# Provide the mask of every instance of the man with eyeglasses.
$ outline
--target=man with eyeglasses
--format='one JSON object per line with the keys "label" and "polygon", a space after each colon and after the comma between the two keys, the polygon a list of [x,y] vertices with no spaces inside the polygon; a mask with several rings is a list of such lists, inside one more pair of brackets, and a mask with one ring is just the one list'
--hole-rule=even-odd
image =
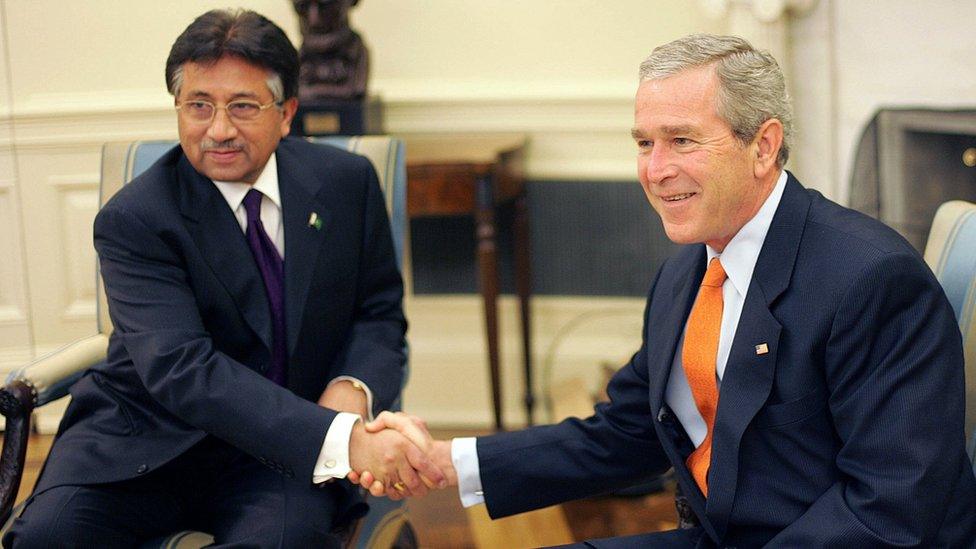
{"label": "man with eyeglasses", "polygon": [[366,433],[360,420],[390,406],[402,382],[405,321],[401,308],[403,292],[381,190],[369,160],[340,150],[286,138],[297,107],[298,54],[281,29],[255,12],[215,10],[198,17],[174,43],[166,64],[166,80],[175,101],[181,143],[123,189],[100,212],[95,221],[95,242],[114,327],[106,362],[92,369],[78,382],[38,486],[3,544],[15,547],[132,547],[154,537],[189,528],[212,532],[220,545],[268,547],[322,547],[339,545],[330,528],[364,512],[350,483],[328,481],[344,478],[351,469],[378,471],[391,496],[420,495],[444,478],[421,451],[398,432]]}

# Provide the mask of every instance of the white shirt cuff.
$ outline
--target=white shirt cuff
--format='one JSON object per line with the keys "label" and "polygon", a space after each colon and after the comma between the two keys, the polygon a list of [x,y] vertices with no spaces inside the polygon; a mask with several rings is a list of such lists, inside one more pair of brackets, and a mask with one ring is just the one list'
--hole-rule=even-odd
{"label": "white shirt cuff", "polygon": [[480,477],[480,468],[478,460],[476,444],[477,439],[473,437],[464,437],[452,439],[451,456],[453,465],[457,474],[459,495],[463,506],[469,507],[485,502]]}
{"label": "white shirt cuff", "polygon": [[313,483],[318,484],[337,478],[345,478],[351,470],[349,458],[349,445],[353,426],[362,418],[356,413],[340,412],[333,420],[326,434],[324,442],[313,471]]}
{"label": "white shirt cuff", "polygon": [[340,381],[347,381],[351,382],[359,388],[365,393],[367,402],[367,421],[370,422],[374,420],[373,405],[373,394],[368,386],[359,379],[352,376],[342,375],[344,376],[338,376],[330,381],[326,387],[330,386]]}

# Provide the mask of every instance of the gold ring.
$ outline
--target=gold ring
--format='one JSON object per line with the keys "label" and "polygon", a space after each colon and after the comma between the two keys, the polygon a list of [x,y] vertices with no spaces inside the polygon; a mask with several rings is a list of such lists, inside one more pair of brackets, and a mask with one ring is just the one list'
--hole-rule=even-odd
{"label": "gold ring", "polygon": [[393,484],[393,488],[399,492],[403,492],[404,491],[406,487],[403,482],[399,481]]}

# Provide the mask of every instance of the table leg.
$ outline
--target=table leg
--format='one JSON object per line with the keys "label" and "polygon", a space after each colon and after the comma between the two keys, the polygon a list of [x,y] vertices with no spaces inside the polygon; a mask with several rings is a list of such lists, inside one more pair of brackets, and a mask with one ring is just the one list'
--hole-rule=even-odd
{"label": "table leg", "polygon": [[520,307],[523,357],[524,363],[525,386],[524,401],[528,426],[534,425],[533,414],[535,399],[533,392],[532,372],[531,319],[530,303],[531,289],[530,237],[528,223],[527,198],[524,189],[515,202],[515,212],[513,226],[515,251],[516,284]]}
{"label": "table leg", "polygon": [[493,178],[489,175],[479,178],[478,183],[476,219],[476,233],[479,268],[479,287],[483,300],[492,390],[493,411],[496,430],[502,430],[500,365],[499,360],[497,302],[499,287],[497,261],[496,231],[494,205]]}

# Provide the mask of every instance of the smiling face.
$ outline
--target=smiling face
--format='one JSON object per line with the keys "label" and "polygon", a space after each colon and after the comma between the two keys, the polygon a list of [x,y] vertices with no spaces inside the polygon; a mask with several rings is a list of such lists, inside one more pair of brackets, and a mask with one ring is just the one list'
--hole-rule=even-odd
{"label": "smiling face", "polygon": [[[235,121],[230,119],[225,109],[218,109],[210,123],[195,121],[181,111],[178,115],[179,138],[186,157],[197,171],[213,180],[254,183],[281,139],[289,133],[291,121],[297,108],[297,101],[293,98],[284,102],[283,106],[264,109],[256,119],[247,121]],[[269,74],[268,70],[233,56],[222,58],[213,63],[186,62],[183,66],[183,81],[176,100],[178,104],[190,100],[204,100],[221,107],[234,100],[253,100],[263,105],[273,101],[273,96],[267,85]]]}
{"label": "smiling face", "polygon": [[779,121],[772,119],[763,124],[753,142],[744,144],[736,139],[729,124],[717,113],[719,82],[713,65],[684,70],[670,77],[641,82],[636,95],[634,138],[638,146],[638,177],[650,203],[660,216],[669,239],[680,244],[705,243],[720,253],[738,231],[756,214],[775,184],[779,170],[767,155],[778,151],[780,141],[775,141]]}

